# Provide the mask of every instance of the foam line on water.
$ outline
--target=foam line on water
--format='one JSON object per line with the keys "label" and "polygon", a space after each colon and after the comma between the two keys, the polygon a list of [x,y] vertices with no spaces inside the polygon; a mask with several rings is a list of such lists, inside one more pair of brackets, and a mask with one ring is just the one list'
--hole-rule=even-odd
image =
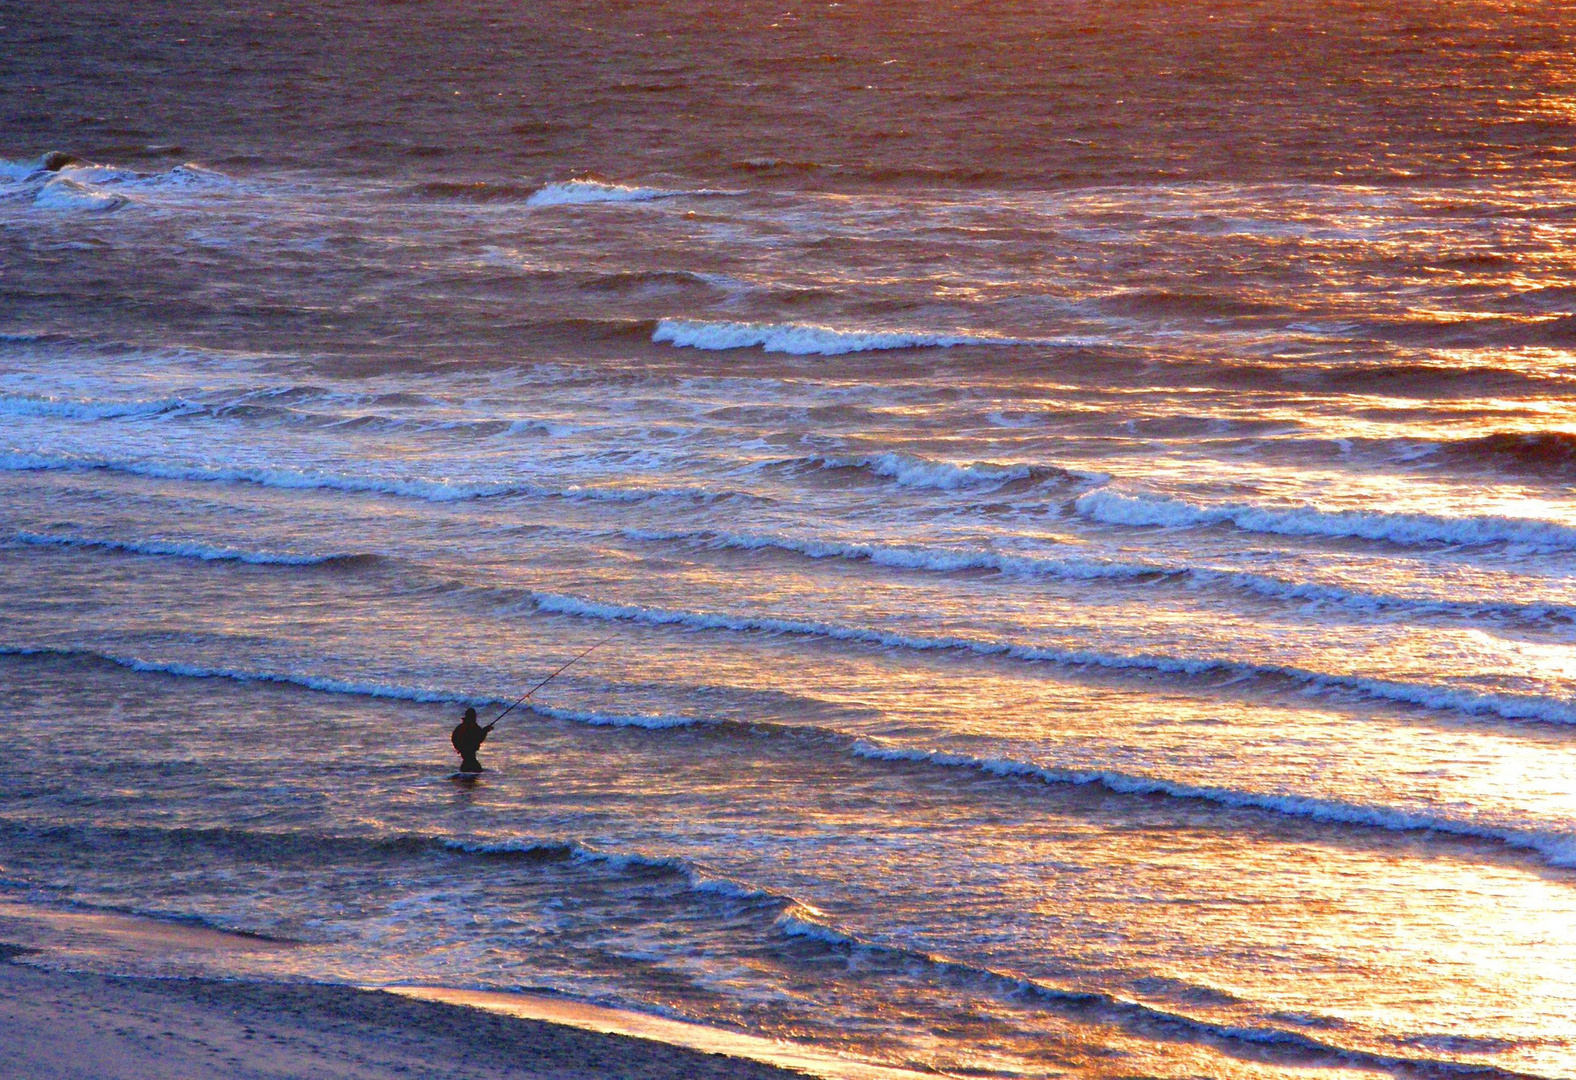
{"label": "foam line on water", "polygon": [[1073,340],[1047,339],[1016,339],[996,335],[888,329],[839,329],[815,324],[706,321],[671,319],[660,319],[652,335],[653,342],[707,350],[726,350],[759,348],[766,352],[828,356],[860,352],[935,347],[1043,345],[1074,344]]}
{"label": "foam line on water", "polygon": [[358,494],[388,495],[438,502],[513,496],[625,503],[639,503],[670,499],[711,502],[744,496],[741,492],[694,489],[623,489],[611,487],[578,487],[552,488],[529,482],[466,483],[441,479],[361,477],[322,472],[311,472],[273,467],[204,467],[96,457],[13,452],[0,454],[0,471],[102,471],[179,481],[253,484],[284,490],[332,490]]}
{"label": "foam line on water", "polygon": [[893,546],[873,542],[790,537],[776,534],[739,534],[705,530],[623,529],[617,535],[641,542],[674,542],[721,550],[777,550],[814,559],[841,559],[897,569],[937,573],[983,570],[1019,577],[1045,577],[1075,581],[1192,581],[1201,585],[1227,587],[1278,600],[1336,605],[1365,612],[1394,611],[1420,616],[1446,616],[1470,621],[1485,618],[1505,618],[1527,622],[1576,622],[1576,608],[1558,604],[1521,604],[1371,593],[1313,582],[1299,582],[1248,572],[1205,567],[1073,557],[1048,557],[974,548]]}
{"label": "foam line on water", "polygon": [[741,534],[702,530],[624,529],[618,534],[632,540],[652,542],[685,542],[708,548],[750,551],[772,549],[816,559],[832,558],[859,561],[886,567],[944,573],[968,570],[994,570],[1007,574],[1026,576],[1050,576],[1084,580],[1139,578],[1176,575],[1185,571],[1155,565],[1076,558],[1065,559],[1025,556],[988,550],[933,547],[900,547],[866,542],[831,539],[800,539],[773,534]]}
{"label": "foam line on water", "polygon": [[67,399],[10,395],[0,395],[0,414],[22,416],[53,417],[88,420],[150,417],[190,409],[192,404],[180,398],[171,398],[143,401],[111,401]]}
{"label": "foam line on water", "polygon": [[984,462],[960,464],[898,452],[885,452],[865,455],[817,455],[792,461],[825,470],[858,470],[905,487],[948,491],[975,488],[996,488],[1012,482],[1028,480],[1102,480],[1099,476],[1075,474],[1059,467],[1017,463],[1007,464]]}
{"label": "foam line on water", "polygon": [[235,179],[219,171],[190,162],[178,165],[162,172],[142,172],[120,167],[81,162],[65,166],[57,175],[77,182],[94,186],[127,187],[135,189],[191,189],[198,188],[221,189],[238,186]]}
{"label": "foam line on water", "polygon": [[1155,795],[1190,801],[1205,801],[1236,809],[1253,809],[1325,823],[1371,827],[1397,832],[1430,832],[1490,841],[1538,853],[1548,865],[1576,868],[1576,835],[1527,830],[1457,821],[1398,809],[1367,806],[1306,796],[1249,792],[1229,788],[1195,785],[1110,770],[1067,769],[996,758],[984,758],[894,746],[867,739],[856,740],[850,752],[874,760],[909,762],[937,767],[971,770],[996,776],[1034,779],[1048,784],[1095,785],[1120,794]]}
{"label": "foam line on water", "polygon": [[331,408],[337,403],[353,410],[365,400],[365,395],[330,394],[317,388],[289,388],[232,392],[208,401],[194,401],[179,397],[151,400],[76,399],[41,396],[0,394],[0,415],[30,416],[88,420],[132,420],[172,414],[226,420],[265,420],[316,428],[472,434],[478,436],[534,434],[562,437],[588,430],[583,426],[530,417],[486,416],[463,419],[396,415],[354,411],[312,411],[273,402],[280,397],[289,400],[297,395],[308,400],[323,401]]}
{"label": "foam line on water", "polygon": [[800,909],[820,915],[814,907],[792,897],[743,882],[691,860],[675,856],[657,856],[636,852],[623,853],[606,851],[579,840],[559,841],[522,840],[494,841],[443,840],[443,846],[472,854],[489,855],[531,855],[556,849],[570,861],[605,865],[619,872],[653,871],[673,875],[684,880],[691,891],[718,896],[750,904]]}
{"label": "foam line on water", "polygon": [[525,206],[538,208],[568,205],[586,205],[608,203],[638,203],[686,197],[709,197],[726,195],[731,193],[711,189],[675,190],[623,185],[587,179],[574,179],[566,181],[548,183],[527,198]]}
{"label": "foam line on water", "polygon": [[133,656],[124,656],[94,649],[69,647],[0,645],[0,655],[97,660],[138,672],[191,678],[220,679],[241,683],[261,683],[289,685],[317,691],[423,703],[467,704],[477,707],[505,704],[502,699],[490,696],[467,696],[440,689],[371,683],[293,673],[282,673],[209,666],[177,661],[149,660]]}
{"label": "foam line on water", "polygon": [[[794,725],[670,715],[613,714],[548,706],[530,701],[522,708],[543,718],[596,727],[622,727],[658,731],[695,727],[747,730],[758,735],[803,739],[838,746],[840,751],[864,760],[921,764],[944,769],[970,770],[1002,778],[1030,779],[1053,785],[1100,786],[1117,794],[1166,797],[1212,803],[1226,808],[1256,810],[1329,824],[1407,832],[1426,832],[1494,842],[1539,854],[1548,865],[1576,867],[1576,836],[1453,820],[1389,807],[1372,807],[1292,794],[1273,794],[1197,785],[1106,769],[1071,769],[997,758],[983,758],[897,745],[813,725]],[[94,649],[0,645],[0,655],[100,661],[141,673],[237,682],[283,684],[318,692],[422,703],[467,704],[480,708],[510,704],[502,697],[461,693],[453,690],[412,687],[128,657]]]}
{"label": "foam line on water", "polygon": [[[1020,577],[1048,577],[1072,581],[1193,581],[1205,586],[1223,586],[1286,601],[1336,605],[1364,612],[1394,611],[1420,617],[1449,617],[1469,622],[1497,618],[1533,624],[1544,622],[1576,623],[1576,609],[1561,604],[1519,604],[1370,594],[1316,583],[1290,581],[1246,572],[1136,562],[1020,555],[981,549],[898,547],[854,541],[800,539],[770,534],[733,534],[707,530],[667,530],[631,528],[607,534],[641,542],[684,543],[701,548],[748,551],[777,550],[813,559],[841,559],[894,569],[947,574],[981,569]],[[377,557],[367,553],[306,554],[260,551],[160,540],[130,540],[19,533],[10,538],[17,543],[95,548],[155,556],[284,565],[364,561]]]}
{"label": "foam line on water", "polygon": [[462,841],[445,839],[439,843],[456,851],[485,856],[557,857],[574,863],[603,865],[617,872],[668,874],[684,882],[690,891],[776,912],[772,928],[784,938],[811,941],[838,952],[890,959],[910,970],[917,966],[933,977],[978,988],[1004,999],[1036,1002],[1043,1006],[1147,1029],[1157,1028],[1190,1039],[1199,1037],[1246,1045],[1277,1045],[1316,1057],[1383,1067],[1436,1067],[1468,1074],[1502,1077],[1523,1077],[1505,1070],[1356,1050],[1283,1028],[1218,1023],[1100,989],[1059,986],[1018,973],[941,955],[921,948],[885,942],[839,926],[827,913],[796,897],[729,876],[684,857],[651,855],[639,852],[609,852],[577,840]]}
{"label": "foam line on water", "polygon": [[1090,650],[1032,646],[997,640],[922,636],[806,620],[665,609],[606,603],[558,594],[532,592],[527,594],[538,611],[575,617],[702,630],[793,635],[918,651],[953,651],[1077,667],[1148,671],[1194,677],[1216,674],[1248,678],[1282,678],[1315,689],[1346,689],[1369,697],[1438,710],[1562,724],[1576,724],[1576,705],[1542,697],[1473,692],[1429,685],[1325,673],[1283,665],[1264,665],[1212,657],[1188,658],[1141,654],[1114,654]]}
{"label": "foam line on water", "polygon": [[1387,1054],[1350,1048],[1284,1028],[1218,1023],[1103,990],[1057,986],[1017,973],[947,957],[916,948],[873,941],[791,908],[778,917],[777,926],[783,935],[815,941],[843,953],[886,956],[910,968],[918,966],[948,980],[993,990],[997,996],[1021,1002],[1026,1000],[1142,1030],[1157,1030],[1192,1040],[1196,1038],[1252,1046],[1277,1046],[1302,1053],[1317,1061],[1333,1061],[1382,1069],[1437,1070],[1461,1075],[1495,1077],[1504,1080],[1541,1080],[1534,1074],[1520,1073],[1496,1067]]}
{"label": "foam line on water", "polygon": [[340,553],[321,555],[286,552],[255,551],[199,544],[161,541],[126,541],[86,537],[40,534],[20,532],[10,538],[13,542],[36,546],[53,546],[110,550],[134,554],[196,559],[203,561],[230,561],[261,565],[306,566],[366,561],[377,557],[369,554]]}
{"label": "foam line on water", "polygon": [[42,209],[72,212],[98,212],[111,211],[126,205],[129,201],[125,196],[100,190],[94,185],[57,175],[47,181],[38,189],[33,198],[33,205]]}
{"label": "foam line on water", "polygon": [[[219,679],[240,683],[263,683],[288,685],[319,692],[352,695],[386,700],[463,705],[480,708],[513,704],[513,699],[489,695],[468,694],[440,688],[415,687],[339,679],[296,673],[281,673],[124,656],[96,649],[67,647],[0,645],[0,655],[100,661],[141,673],[204,679]],[[660,730],[697,725],[710,722],[695,718],[679,716],[602,713],[552,707],[529,701],[520,707],[545,718],[603,727],[629,727]]]}
{"label": "foam line on water", "polygon": [[1074,504],[1078,515],[1110,525],[1178,528],[1223,525],[1231,525],[1243,531],[1305,537],[1356,538],[1409,546],[1509,543],[1561,550],[1576,549],[1576,527],[1539,519],[1489,515],[1454,517],[1429,514],[1347,510],[1331,511],[1308,506],[1272,507],[1249,503],[1193,504],[1177,498],[1125,494],[1111,490],[1098,490],[1081,495]]}

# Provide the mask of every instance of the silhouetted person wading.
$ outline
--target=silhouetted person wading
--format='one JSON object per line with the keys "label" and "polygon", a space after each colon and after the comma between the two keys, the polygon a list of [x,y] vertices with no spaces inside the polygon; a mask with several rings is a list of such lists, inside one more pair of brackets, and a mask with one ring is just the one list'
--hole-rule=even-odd
{"label": "silhouetted person wading", "polygon": [[452,730],[451,743],[463,759],[459,770],[464,773],[478,773],[484,770],[477,759],[476,755],[496,721],[492,724],[482,726],[477,723],[477,715],[474,708],[467,708],[461,722]]}

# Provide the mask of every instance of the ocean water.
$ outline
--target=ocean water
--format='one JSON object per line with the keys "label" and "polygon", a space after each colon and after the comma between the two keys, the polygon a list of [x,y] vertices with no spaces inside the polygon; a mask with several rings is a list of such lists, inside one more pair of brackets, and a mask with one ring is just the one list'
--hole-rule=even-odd
{"label": "ocean water", "polygon": [[[213,974],[558,993],[961,1077],[1576,1076],[1576,40],[1576,9],[1556,3],[733,4],[549,2],[540,4],[0,6],[0,629],[0,888],[8,898],[154,914],[297,943]],[[447,733],[466,703],[488,716],[593,644],[597,648],[497,726],[475,784],[457,783]]]}

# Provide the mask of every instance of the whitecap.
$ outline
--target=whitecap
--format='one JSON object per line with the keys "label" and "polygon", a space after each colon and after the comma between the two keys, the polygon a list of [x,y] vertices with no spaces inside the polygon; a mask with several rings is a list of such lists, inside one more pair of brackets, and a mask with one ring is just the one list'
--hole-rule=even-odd
{"label": "whitecap", "polygon": [[1055,341],[1016,339],[991,335],[898,330],[845,330],[813,324],[698,321],[679,319],[661,319],[653,333],[652,341],[705,350],[727,350],[759,347],[766,352],[829,356],[860,352],[932,347],[981,346],[1004,346],[1060,343]]}
{"label": "whitecap", "polygon": [[105,419],[142,417],[159,415],[188,408],[190,404],[179,398],[116,401],[106,400],[89,400],[0,395],[0,414],[77,419]]}
{"label": "whitecap", "polygon": [[674,190],[629,186],[586,179],[548,183],[528,197],[525,205],[532,207],[544,207],[606,203],[621,203],[644,202],[690,196],[711,196],[725,193],[708,189],[694,190]]}
{"label": "whitecap", "polygon": [[1295,536],[1364,539],[1413,546],[1431,544],[1476,545],[1503,542],[1558,549],[1576,549],[1576,527],[1540,519],[1482,515],[1455,517],[1432,514],[1350,510],[1325,510],[1306,505],[1277,507],[1248,503],[1193,504],[1177,498],[1125,494],[1108,489],[1084,494],[1074,504],[1079,515],[1108,524],[1127,526],[1192,527],[1228,524],[1244,531]]}
{"label": "whitecap", "polygon": [[1495,693],[1318,671],[1285,665],[1263,664],[1224,658],[1110,653],[1093,650],[1029,645],[1010,641],[917,635],[798,619],[665,609],[608,603],[557,594],[532,592],[527,595],[539,611],[582,618],[702,630],[806,636],[886,648],[931,652],[960,652],[1076,667],[1154,672],[1191,677],[1217,675],[1244,678],[1280,678],[1317,690],[1349,690],[1370,698],[1471,715],[1493,715],[1506,719],[1576,725],[1576,704],[1539,696]]}
{"label": "whitecap", "polygon": [[102,191],[91,185],[57,175],[45,183],[34,196],[33,205],[43,208],[70,211],[108,211],[123,205],[128,201],[124,196]]}
{"label": "whitecap", "polygon": [[31,472],[53,471],[82,472],[99,470],[175,481],[252,484],[286,490],[326,490],[360,494],[385,495],[441,502],[500,497],[559,498],[574,501],[636,503],[672,500],[711,502],[743,496],[736,492],[701,489],[634,488],[575,486],[553,488],[526,481],[463,482],[445,478],[359,476],[273,467],[213,467],[97,457],[0,452],[0,471]]}
{"label": "whitecap", "polygon": [[1047,784],[1098,785],[1118,794],[1157,795],[1186,800],[1206,801],[1234,809],[1254,809],[1326,823],[1363,826],[1398,832],[1432,832],[1472,839],[1487,840],[1538,853],[1551,866],[1576,867],[1576,835],[1461,821],[1409,810],[1360,805],[1322,798],[1284,793],[1257,792],[1187,783],[1102,769],[1070,769],[995,758],[985,758],[887,745],[869,739],[856,741],[850,752],[864,758],[970,770],[998,776],[1038,780]]}

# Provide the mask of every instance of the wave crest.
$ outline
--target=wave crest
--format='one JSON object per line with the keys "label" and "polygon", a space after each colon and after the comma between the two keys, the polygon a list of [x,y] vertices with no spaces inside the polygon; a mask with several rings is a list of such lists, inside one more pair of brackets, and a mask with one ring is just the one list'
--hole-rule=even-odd
{"label": "wave crest", "polygon": [[629,186],[590,179],[573,179],[566,181],[548,183],[530,195],[524,204],[530,207],[544,207],[606,203],[622,203],[645,202],[683,197],[699,197],[723,195],[728,193],[709,189],[675,190]]}
{"label": "wave crest", "polygon": [[932,652],[959,652],[1075,667],[1154,672],[1189,677],[1216,675],[1258,679],[1282,679],[1311,689],[1351,691],[1368,698],[1469,715],[1493,715],[1504,719],[1576,724],[1576,705],[1544,697],[1463,690],[1448,687],[1323,672],[1284,665],[1271,665],[1213,657],[1190,658],[1161,655],[1103,653],[1095,650],[1037,646],[998,640],[922,636],[798,619],[664,609],[609,603],[556,594],[532,592],[527,596],[538,611],[580,618],[731,632],[798,635],[879,647]]}
{"label": "wave crest", "polygon": [[959,464],[897,452],[849,456],[820,455],[803,460],[826,470],[858,470],[905,487],[938,490],[956,490],[974,488],[997,488],[1009,483],[1034,479],[1072,479],[1073,475],[1059,468],[1021,464],[1002,464],[986,462]]}
{"label": "wave crest", "polygon": [[145,541],[126,541],[74,536],[38,534],[23,532],[11,537],[15,542],[36,546],[52,546],[74,548],[92,548],[144,555],[169,556],[207,561],[227,561],[261,565],[306,566],[333,564],[362,564],[374,561],[379,557],[371,554],[337,554],[318,555],[302,553],[255,551],[199,544],[153,540]]}
{"label": "wave crest", "polygon": [[180,398],[139,401],[107,401],[0,395],[0,414],[77,419],[108,419],[148,417],[193,408],[192,404]]}
{"label": "wave crest", "polygon": [[1048,577],[1073,581],[1117,581],[1148,582],[1188,580],[1206,586],[1226,587],[1293,603],[1331,604],[1364,612],[1397,611],[1420,616],[1440,616],[1469,620],[1498,618],[1533,623],[1576,623],[1576,608],[1554,604],[1524,604],[1368,593],[1315,582],[1288,580],[1249,572],[1203,567],[1071,557],[1050,557],[980,549],[937,547],[902,547],[859,541],[791,537],[771,534],[737,534],[706,530],[624,529],[618,535],[641,542],[687,542],[700,547],[749,551],[773,549],[814,559],[837,558],[897,569],[939,573],[979,570],[1024,577]]}
{"label": "wave crest", "polygon": [[1308,506],[1271,507],[1249,503],[1225,503],[1201,506],[1171,497],[1126,494],[1102,489],[1077,498],[1075,511],[1086,518],[1118,526],[1155,526],[1171,528],[1228,525],[1249,532],[1308,537],[1357,538],[1409,546],[1514,543],[1561,550],[1576,549],[1576,527],[1538,519],[1495,516],[1452,517],[1428,514],[1346,510],[1330,511]]}
{"label": "wave crest", "polygon": [[632,489],[612,487],[549,487],[525,481],[465,483],[446,479],[362,477],[270,467],[210,467],[177,465],[96,457],[0,452],[0,471],[104,471],[175,481],[255,484],[285,490],[330,490],[357,494],[386,495],[440,502],[513,496],[618,503],[641,503],[669,499],[709,502],[745,497],[741,492],[696,489]]}
{"label": "wave crest", "polygon": [[843,330],[814,324],[736,322],[661,319],[652,335],[652,341],[705,350],[724,350],[759,348],[766,352],[829,356],[860,352],[936,347],[1052,344],[1056,342],[1009,338],[992,335],[960,334],[897,330]]}
{"label": "wave crest", "polygon": [[1253,792],[1221,787],[1195,785],[1110,770],[1069,769],[1001,759],[979,758],[936,751],[895,747],[869,740],[858,740],[851,749],[855,755],[875,760],[903,762],[970,770],[998,776],[1038,780],[1044,783],[1083,786],[1097,785],[1118,794],[1155,795],[1191,801],[1204,801],[1235,809],[1253,809],[1325,823],[1370,827],[1399,832],[1431,832],[1489,841],[1538,853],[1549,866],[1576,867],[1576,836],[1460,821],[1393,808],[1366,806],[1307,796]]}
{"label": "wave crest", "polygon": [[57,175],[42,185],[33,197],[33,204],[39,208],[66,211],[81,211],[98,212],[114,210],[129,202],[124,196],[99,190],[92,185]]}

